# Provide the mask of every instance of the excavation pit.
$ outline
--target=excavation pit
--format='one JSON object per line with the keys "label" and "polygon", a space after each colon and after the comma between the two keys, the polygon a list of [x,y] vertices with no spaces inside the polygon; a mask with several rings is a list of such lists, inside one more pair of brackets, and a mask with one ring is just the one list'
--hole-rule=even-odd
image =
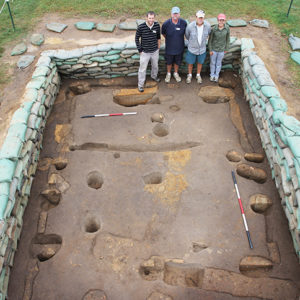
{"label": "excavation pit", "polygon": [[[283,269],[275,267],[267,271],[270,281],[269,290],[275,290],[276,285],[271,278],[285,278],[287,296],[293,293],[293,284],[299,282],[299,271],[296,258],[289,255],[293,250],[278,193],[272,180],[280,178],[281,166],[275,165],[273,175],[266,160],[258,164],[251,164],[267,172],[267,181],[261,184],[237,175],[237,179],[254,245],[253,251],[249,248],[231,178],[231,171],[237,169],[237,163],[227,160],[226,155],[231,148],[240,153],[251,152],[262,153],[261,140],[254,124],[251,109],[265,104],[254,102],[253,94],[244,94],[237,73],[225,72],[221,75],[220,85],[234,88],[234,99],[214,99],[215,106],[204,102],[199,93],[210,87],[216,87],[216,83],[211,83],[207,74],[203,72],[204,83],[200,86],[194,81],[189,85],[172,80],[171,84],[148,82],[142,100],[136,88],[136,77],[87,80],[87,76],[105,71],[104,77],[119,76],[116,64],[121,61],[112,63],[111,70],[95,69],[86,60],[84,69],[74,63],[74,58],[53,58],[53,68],[48,78],[55,86],[45,90],[51,97],[42,98],[48,114],[51,110],[59,80],[55,67],[63,75],[77,77],[77,83],[69,79],[64,80],[43,134],[44,141],[41,159],[62,156],[68,159],[68,167],[54,170],[70,183],[70,189],[61,192],[60,201],[48,202],[37,195],[48,185],[48,170],[38,170],[24,221],[25,238],[21,239],[12,272],[9,295],[13,299],[22,299],[22,293],[30,278],[33,295],[32,299],[75,299],[94,289],[104,289],[108,299],[146,299],[160,284],[164,293],[175,299],[184,298],[187,287],[197,287],[193,291],[195,298],[215,297],[247,297],[243,290],[228,290],[222,286],[203,286],[199,273],[206,273],[205,268],[221,269],[239,275],[243,270],[237,267],[242,257],[254,255],[269,258],[269,243],[277,246]],[[58,254],[52,256],[58,243],[48,251],[39,248],[33,257],[43,263],[30,270],[32,256],[28,257],[27,235],[35,234],[36,220],[41,205],[43,210],[47,212],[46,232],[57,233],[64,239]],[[258,214],[250,208],[250,197],[254,192],[268,194],[272,199],[273,205],[263,214]],[[174,269],[166,274],[162,263],[158,276],[151,266],[140,267],[146,256],[150,257],[154,253],[164,256],[164,262]],[[35,115],[30,117],[31,127],[39,123],[46,110],[34,104]],[[131,115],[80,118],[87,115],[124,112],[136,113]],[[152,124],[151,116],[159,111],[165,116],[162,124]],[[90,47],[79,50],[86,56],[79,59],[92,58]],[[131,68],[124,72],[138,68],[138,59],[121,68]],[[136,99],[124,99],[115,90],[124,90],[123,96],[134,95]],[[105,50],[101,44],[101,55],[109,51],[117,53],[118,49]],[[241,275],[246,286],[252,282],[248,277]],[[255,119],[256,125],[266,129],[265,123]],[[255,82],[248,82],[248,89],[256,87]],[[32,141],[40,141],[42,137],[33,135]],[[20,216],[20,210],[13,210],[13,216]],[[39,274],[31,277],[32,269]],[[112,47],[124,47],[123,42]],[[271,111],[270,105],[266,106],[267,114]],[[71,54],[62,50],[59,55]],[[226,78],[236,78],[233,83]],[[152,285],[152,275],[156,276]],[[244,76],[243,81],[250,80]]]}
{"label": "excavation pit", "polygon": [[[282,254],[281,262],[289,265],[290,272],[284,276],[296,281],[298,268],[295,256],[292,264],[285,254],[293,249],[277,191],[271,178],[271,173],[266,160],[254,165],[267,171],[267,182],[262,184],[236,175],[255,250],[250,250],[241,217],[231,176],[231,170],[235,170],[240,162],[229,161],[225,155],[232,149],[243,155],[251,147],[252,152],[263,153],[259,137],[248,105],[244,100],[241,84],[234,88],[235,106],[229,102],[212,105],[204,102],[198,95],[198,91],[212,85],[206,75],[202,85],[180,83],[177,89],[168,89],[165,83],[158,84],[157,95],[163,99],[168,95],[168,100],[157,104],[147,104],[127,108],[126,112],[136,112],[135,115],[81,119],[82,115],[106,112],[117,113],[125,111],[111,99],[116,86],[98,86],[93,81],[85,86],[94,85],[90,91],[67,97],[54,105],[50,121],[45,130],[44,141],[45,145],[53,141],[58,124],[68,124],[72,129],[60,144],[68,146],[44,148],[40,158],[57,157],[64,152],[68,162],[67,168],[55,170],[69,182],[70,188],[63,193],[58,206],[44,207],[48,212],[47,227],[61,235],[63,239],[58,255],[53,255],[56,245],[49,250],[37,249],[34,256],[49,268],[41,267],[34,281],[34,294],[50,300],[50,290],[60,291],[66,298],[84,294],[93,287],[106,286],[105,292],[108,298],[117,299],[121,293],[125,299],[146,299],[146,290],[159,280],[163,283],[164,269],[163,262],[158,271],[151,265],[141,266],[145,257],[151,257],[154,252],[165,257],[165,262],[172,259],[189,264],[199,264],[195,270],[210,267],[240,273],[238,266],[241,258],[253,254],[268,257],[267,236],[272,236]],[[255,192],[269,194],[274,204],[268,210],[268,218],[251,210],[250,197]],[[26,259],[17,253],[11,280],[10,296],[17,299],[21,297],[23,285],[17,286],[26,273],[16,272]],[[46,170],[39,170],[36,176],[40,179],[34,182],[32,198],[41,201],[37,193],[47,185]],[[152,123],[151,116],[159,110],[165,117],[164,123]],[[124,286],[114,279],[116,274],[133,279]],[[280,271],[274,267],[262,276],[280,277]],[[31,200],[27,211],[29,216],[34,213],[35,200]],[[26,226],[34,228],[34,218],[25,218]],[[163,293],[175,296],[166,283]],[[193,279],[187,279],[186,286],[198,286]],[[63,83],[61,92],[66,91],[71,79]],[[21,239],[19,249],[26,249],[26,241]],[[69,267],[68,262],[80,267],[80,272]],[[243,126],[244,132],[239,126],[235,127],[237,118]],[[73,285],[66,294],[65,285]],[[181,278],[174,283],[180,288]],[[75,280],[80,280],[82,285],[74,285]],[[159,127],[157,131],[152,130],[154,124]],[[249,279],[252,274],[243,271]],[[198,287],[199,295],[204,292]],[[63,152],[67,147],[72,151]],[[244,144],[239,143],[244,136]],[[83,224],[77,221],[84,219]]]}

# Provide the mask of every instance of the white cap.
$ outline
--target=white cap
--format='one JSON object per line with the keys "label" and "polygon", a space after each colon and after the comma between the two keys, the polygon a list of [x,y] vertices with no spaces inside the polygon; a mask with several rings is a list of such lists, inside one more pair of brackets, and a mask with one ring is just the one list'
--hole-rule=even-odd
{"label": "white cap", "polygon": [[203,10],[199,10],[196,14],[196,17],[200,18],[200,17],[204,18],[205,16],[205,14]]}

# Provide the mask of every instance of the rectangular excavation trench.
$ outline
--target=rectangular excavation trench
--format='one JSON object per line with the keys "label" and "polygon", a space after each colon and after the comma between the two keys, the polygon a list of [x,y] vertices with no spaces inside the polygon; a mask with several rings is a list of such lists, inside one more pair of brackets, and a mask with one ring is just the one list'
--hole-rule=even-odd
{"label": "rectangular excavation trench", "polygon": [[[271,179],[273,175],[282,197],[285,211],[295,217],[297,208],[293,199],[291,208],[289,198],[297,196],[284,185],[296,184],[295,179],[283,184],[281,172],[288,170],[273,163],[272,174],[266,160],[259,165],[268,172],[268,182],[261,185],[238,176],[239,184],[255,249],[249,250],[233,186],[230,171],[238,165],[228,161],[225,156],[228,150],[235,149],[244,154],[238,132],[229,117],[230,109],[227,103],[207,104],[198,97],[199,86],[193,84],[187,88],[184,83],[167,86],[160,82],[157,94],[161,104],[149,104],[126,108],[118,105],[112,101],[112,89],[120,88],[121,78],[116,87],[111,87],[108,79],[106,87],[98,87],[101,80],[93,81],[93,88],[89,93],[73,97],[64,87],[71,82],[67,80],[55,102],[53,114],[49,115],[45,132],[44,148],[23,223],[16,228],[24,227],[11,277],[8,295],[13,299],[20,299],[24,296],[34,299],[81,299],[90,289],[104,290],[109,299],[133,299],[145,299],[153,292],[160,290],[176,299],[182,299],[186,292],[184,286],[197,286],[201,289],[192,292],[188,298],[211,295],[224,299],[241,296],[259,297],[259,293],[241,295],[221,287],[202,286],[199,281],[190,285],[175,279],[172,289],[166,274],[166,267],[159,271],[140,274],[142,265],[153,255],[159,256],[163,263],[171,259],[178,263],[196,264],[198,269],[215,268],[238,273],[240,260],[250,255],[258,255],[274,261],[270,276],[299,282],[299,270],[295,256],[290,254],[292,245],[280,203],[280,199]],[[256,116],[263,118],[264,113],[254,109],[258,106],[269,116],[276,109],[267,100],[264,105],[255,99],[256,84],[250,76],[243,76],[245,95],[250,104],[265,149],[270,153],[274,142],[271,137],[269,142],[263,134],[268,134],[265,122]],[[240,108],[250,145],[257,152],[263,152],[247,103],[243,98],[243,92],[240,86],[235,89],[237,94],[236,101]],[[265,215],[255,214],[249,206],[249,198],[254,192],[269,195],[274,203]],[[95,119],[80,119],[80,115],[104,112],[117,112],[138,111],[136,116]],[[164,113],[166,128],[161,128],[157,132],[167,132],[166,136],[157,136],[153,130],[155,123],[151,122],[151,116],[155,113]],[[68,159],[67,168],[57,171],[51,162],[56,156]],[[55,194],[47,195],[51,203],[42,196],[41,192],[54,187],[63,191],[61,198]],[[256,64],[242,64],[242,72],[249,74],[249,67],[262,64],[259,60]],[[298,231],[290,225],[296,221],[291,218],[289,223],[292,234]],[[124,85],[132,84],[131,79],[124,79]],[[153,275],[156,281],[150,281],[147,275]],[[272,166],[273,157],[266,153]],[[245,57],[253,55],[244,50]],[[280,252],[272,251],[274,244]],[[68,152],[70,144],[75,151]],[[275,258],[280,254],[281,263]],[[206,80],[203,86],[211,85]],[[156,284],[160,279],[160,289]]]}

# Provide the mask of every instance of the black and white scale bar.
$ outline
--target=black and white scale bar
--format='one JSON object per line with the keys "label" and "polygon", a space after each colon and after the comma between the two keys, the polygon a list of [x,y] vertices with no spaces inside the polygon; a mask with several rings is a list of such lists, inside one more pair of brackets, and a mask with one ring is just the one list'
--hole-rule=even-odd
{"label": "black and white scale bar", "polygon": [[79,118],[87,118],[100,117],[104,117],[119,116],[134,115],[138,114],[136,113],[138,112],[127,112],[123,113],[118,113],[104,114],[88,115],[82,116]]}
{"label": "black and white scale bar", "polygon": [[241,212],[247,236],[250,248],[253,249],[253,245],[251,239],[250,234],[247,223],[243,207],[240,196],[239,192],[235,175],[234,171],[232,171],[232,176],[234,183],[234,184],[238,199]]}

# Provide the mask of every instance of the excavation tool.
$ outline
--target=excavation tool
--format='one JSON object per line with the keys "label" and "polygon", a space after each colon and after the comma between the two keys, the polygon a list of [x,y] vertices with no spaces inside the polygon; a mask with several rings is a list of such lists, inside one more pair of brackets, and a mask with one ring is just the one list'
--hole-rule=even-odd
{"label": "excavation tool", "polygon": [[124,113],[117,113],[107,114],[103,114],[89,115],[81,116],[81,118],[87,118],[100,117],[104,117],[119,116],[131,115],[135,115],[138,113],[136,112],[126,112]]}
{"label": "excavation tool", "polygon": [[232,176],[235,188],[237,195],[240,208],[244,224],[246,232],[247,235],[250,248],[253,249],[253,245],[251,239],[250,234],[247,223],[243,207],[239,192],[235,175],[234,171],[232,171]]}

